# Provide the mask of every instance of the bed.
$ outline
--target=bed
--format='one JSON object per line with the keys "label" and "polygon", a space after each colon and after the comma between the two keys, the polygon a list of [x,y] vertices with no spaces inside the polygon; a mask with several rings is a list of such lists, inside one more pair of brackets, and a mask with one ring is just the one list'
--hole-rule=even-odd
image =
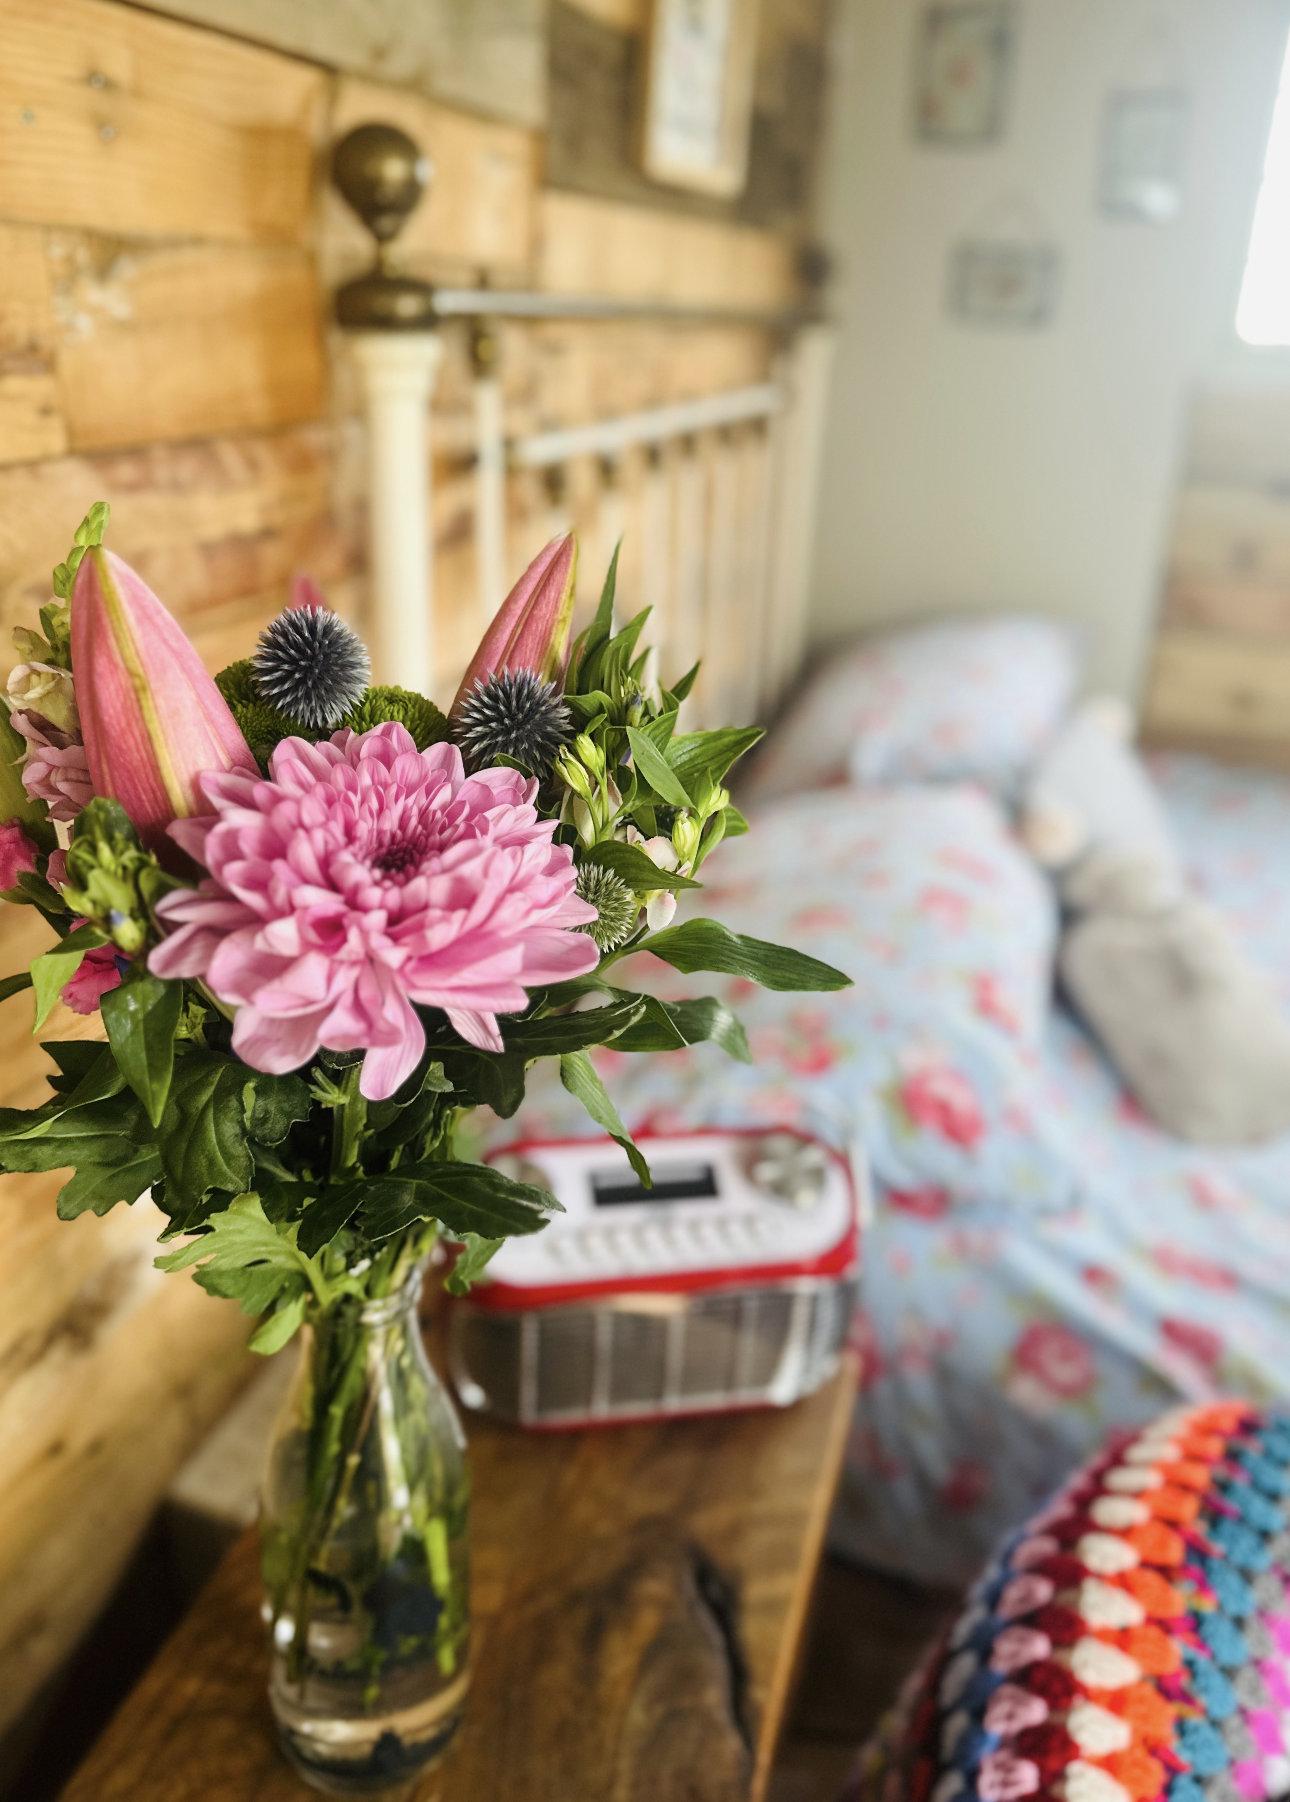
{"label": "bed", "polygon": [[[756,1062],[740,1065],[708,1045],[651,1061],[605,1050],[599,1065],[625,1116],[638,1128],[785,1121],[862,1151],[875,1177],[855,1335],[865,1366],[832,1545],[856,1561],[931,1583],[957,1583],[1111,1426],[1149,1419],[1171,1400],[1236,1391],[1259,1400],[1290,1389],[1290,1138],[1249,1150],[1213,1152],[1172,1138],[1147,1120],[1083,1029],[1051,996],[1057,908],[1048,882],[1017,847],[1000,781],[907,779],[844,783],[817,769],[824,788],[775,781],[755,808],[755,831],[710,864],[707,902],[736,929],[809,947],[854,974],[857,986],[839,996],[785,997],[714,983],[745,1019]],[[1170,753],[1150,766],[1193,884],[1217,906],[1290,1006],[1290,941],[1282,911],[1290,883],[1290,776],[1226,768],[1203,757]],[[560,1093],[543,1088],[526,1103],[524,1131],[582,1131]],[[632,975],[665,994],[667,973],[655,967]]]}

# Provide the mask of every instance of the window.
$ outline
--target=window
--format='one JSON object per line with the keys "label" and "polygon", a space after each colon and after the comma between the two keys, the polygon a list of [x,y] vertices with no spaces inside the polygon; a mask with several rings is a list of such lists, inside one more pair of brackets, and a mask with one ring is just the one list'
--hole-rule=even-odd
{"label": "window", "polygon": [[1290,346],[1290,55],[1288,51],[1275,108],[1236,319],[1239,338],[1255,346]]}

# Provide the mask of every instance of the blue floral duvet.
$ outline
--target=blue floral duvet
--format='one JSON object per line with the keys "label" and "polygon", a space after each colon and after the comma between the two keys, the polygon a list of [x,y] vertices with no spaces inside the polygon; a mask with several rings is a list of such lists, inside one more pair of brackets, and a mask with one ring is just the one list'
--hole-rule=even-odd
{"label": "blue floral duvet", "polygon": [[[737,929],[797,944],[851,971],[857,986],[839,996],[789,997],[715,983],[746,1020],[757,1063],[741,1066],[708,1046],[650,1061],[607,1050],[597,1061],[625,1116],[638,1127],[788,1121],[863,1150],[874,1178],[875,1208],[865,1231],[862,1300],[855,1330],[865,1372],[833,1538],[840,1552],[930,1582],[966,1579],[1002,1531],[1019,1520],[1114,1426],[1146,1419],[1175,1397],[1290,1394],[1290,1140],[1235,1153],[1190,1146],[1159,1132],[1142,1114],[1089,1039],[1049,994],[1056,929],[1052,899],[988,796],[968,788],[834,789],[774,805],[710,865],[713,910]],[[1290,1006],[1290,778],[1227,770],[1198,757],[1170,757],[1153,766],[1195,883],[1222,911]],[[525,1105],[524,1130],[578,1130],[565,1097],[543,1088]]]}

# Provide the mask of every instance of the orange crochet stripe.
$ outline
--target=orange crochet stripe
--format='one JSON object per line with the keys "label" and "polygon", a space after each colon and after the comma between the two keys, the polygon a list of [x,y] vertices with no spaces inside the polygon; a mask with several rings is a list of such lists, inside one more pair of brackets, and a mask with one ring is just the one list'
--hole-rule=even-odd
{"label": "orange crochet stripe", "polygon": [[1145,1566],[1139,1566],[1116,1576],[1114,1581],[1137,1600],[1151,1618],[1162,1620],[1178,1620],[1186,1614],[1187,1606],[1181,1592],[1157,1571]]}
{"label": "orange crochet stripe", "polygon": [[1166,1568],[1175,1567],[1183,1563],[1186,1550],[1185,1543],[1180,1535],[1162,1522],[1154,1520],[1126,1530],[1122,1536],[1127,1544],[1137,1551],[1141,1560],[1148,1564]]}

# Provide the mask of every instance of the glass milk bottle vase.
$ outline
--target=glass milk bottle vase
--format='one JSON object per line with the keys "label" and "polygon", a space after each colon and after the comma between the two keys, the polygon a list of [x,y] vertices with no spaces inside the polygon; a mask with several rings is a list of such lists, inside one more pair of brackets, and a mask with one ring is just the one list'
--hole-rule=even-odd
{"label": "glass milk bottle vase", "polygon": [[287,1757],[315,1787],[337,1794],[370,1795],[398,1785],[440,1758],[460,1721],[469,1680],[467,1511],[468,1485],[464,1438],[450,1401],[426,1357],[417,1315],[420,1269],[395,1293],[376,1301],[343,1300],[317,1315],[305,1329],[300,1361],[271,1446],[262,1513],[262,1557],[271,1645],[270,1700]]}

